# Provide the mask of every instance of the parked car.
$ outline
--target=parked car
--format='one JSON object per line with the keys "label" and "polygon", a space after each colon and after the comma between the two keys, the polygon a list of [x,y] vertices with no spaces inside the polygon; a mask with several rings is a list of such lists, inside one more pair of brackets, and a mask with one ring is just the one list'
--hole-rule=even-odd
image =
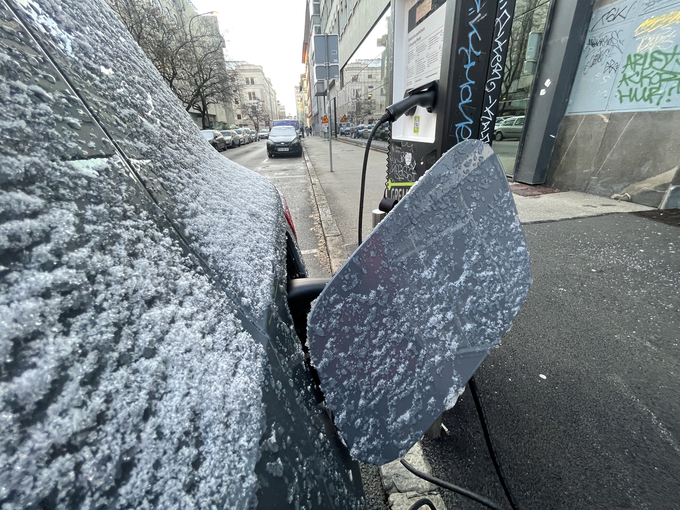
{"label": "parked car", "polygon": [[349,136],[351,132],[351,125],[344,125],[346,126],[341,126],[339,131],[341,136]]}
{"label": "parked car", "polygon": [[368,139],[369,136],[375,125],[374,124],[370,124],[368,125],[367,125],[360,131],[359,136],[361,138]]}
{"label": "parked car", "polygon": [[220,130],[220,132],[225,139],[227,146],[227,148],[232,148],[236,145],[234,145],[234,141],[232,133],[230,130]]}
{"label": "parked car", "polygon": [[494,131],[494,140],[501,141],[507,138],[514,138],[518,139],[521,137],[524,126],[525,116],[519,116],[505,121],[501,124],[496,124]]}
{"label": "parked car", "polygon": [[[391,135],[390,133],[390,129],[389,122],[385,122],[379,127],[375,134],[375,139],[380,140],[387,141],[389,140]],[[369,133],[370,135],[370,130]]]}
{"label": "parked car", "polygon": [[275,155],[292,154],[298,156],[302,156],[302,146],[296,129],[292,126],[276,126],[270,131],[268,140],[267,141],[267,153],[270,158]]}
{"label": "parked car", "polygon": [[256,130],[252,128],[248,128],[249,132],[249,137],[250,135],[251,142],[257,142],[258,140],[257,132]]}
{"label": "parked car", "polygon": [[240,141],[240,145],[245,145],[249,143],[250,143],[250,139],[247,133],[244,128],[237,128],[235,130],[239,136]]}
{"label": "parked car", "polygon": [[265,129],[262,129],[258,134],[258,139],[268,139],[269,135],[269,131]]}
{"label": "parked car", "polygon": [[365,128],[365,124],[360,124],[356,126],[351,128],[350,133],[350,137],[353,138],[361,138],[361,134],[360,136],[361,131]]}
{"label": "parked car", "polygon": [[215,130],[202,130],[201,132],[206,140],[210,143],[212,147],[219,151],[223,151],[227,149],[227,142],[220,132]]}
{"label": "parked car", "polygon": [[238,133],[236,129],[232,129],[228,131],[230,131],[232,135],[232,141],[233,147],[238,147],[242,145],[242,135]]}
{"label": "parked car", "polygon": [[365,508],[360,470],[336,430],[295,332],[307,329],[288,312],[309,299],[295,289],[310,287],[296,244],[290,212],[269,180],[217,154],[104,0],[0,2],[0,90],[0,160],[1,230],[0,300],[3,305],[0,345],[3,353],[0,395],[3,506],[14,508],[273,508]]}

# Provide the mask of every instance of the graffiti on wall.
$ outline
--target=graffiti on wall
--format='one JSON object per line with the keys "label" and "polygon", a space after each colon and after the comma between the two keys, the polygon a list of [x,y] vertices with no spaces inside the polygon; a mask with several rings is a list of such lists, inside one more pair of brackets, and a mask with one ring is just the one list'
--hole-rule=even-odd
{"label": "graffiti on wall", "polygon": [[620,0],[594,12],[586,39],[568,108],[566,114],[646,110],[663,108],[680,109],[680,0]]}

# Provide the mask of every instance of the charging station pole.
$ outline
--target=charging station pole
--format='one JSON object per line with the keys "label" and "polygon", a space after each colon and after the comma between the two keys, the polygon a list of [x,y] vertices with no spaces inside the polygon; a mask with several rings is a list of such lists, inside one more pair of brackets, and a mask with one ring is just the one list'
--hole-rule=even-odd
{"label": "charging station pole", "polygon": [[388,159],[385,197],[394,201],[400,200],[420,177],[453,146],[467,139],[479,139],[487,143],[491,143],[500,97],[503,74],[514,12],[515,0],[394,0],[392,4],[393,36],[392,101],[396,102],[409,95],[410,91],[433,82],[438,84],[438,94],[435,105],[431,112],[420,106],[392,123]]}

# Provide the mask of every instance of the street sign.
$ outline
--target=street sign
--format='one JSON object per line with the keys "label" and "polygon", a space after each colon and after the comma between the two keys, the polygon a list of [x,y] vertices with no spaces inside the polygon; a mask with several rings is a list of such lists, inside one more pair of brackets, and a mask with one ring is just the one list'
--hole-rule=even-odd
{"label": "street sign", "polygon": [[322,119],[322,124],[327,127],[329,122],[327,115],[324,115]]}
{"label": "street sign", "polygon": [[330,80],[339,78],[339,65],[327,65],[329,66],[321,65],[316,65],[315,68],[316,80],[323,80],[328,79]]}
{"label": "street sign", "polygon": [[338,35],[314,35],[314,50],[315,54],[314,57],[316,65],[331,64],[339,64],[338,39]]}
{"label": "street sign", "polygon": [[347,115],[343,115],[340,121],[341,123],[345,123],[349,121],[348,120]]}

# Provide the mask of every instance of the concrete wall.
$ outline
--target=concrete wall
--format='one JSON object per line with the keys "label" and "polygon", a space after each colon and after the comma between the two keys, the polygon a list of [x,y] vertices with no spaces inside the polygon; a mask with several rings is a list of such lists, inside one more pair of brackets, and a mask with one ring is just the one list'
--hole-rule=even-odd
{"label": "concrete wall", "polygon": [[604,196],[619,195],[623,199],[655,207],[680,207],[680,146],[677,142],[680,136],[680,0],[619,0],[614,2],[606,0],[596,3],[567,110],[559,129],[548,172],[548,184],[563,189],[577,190]]}

